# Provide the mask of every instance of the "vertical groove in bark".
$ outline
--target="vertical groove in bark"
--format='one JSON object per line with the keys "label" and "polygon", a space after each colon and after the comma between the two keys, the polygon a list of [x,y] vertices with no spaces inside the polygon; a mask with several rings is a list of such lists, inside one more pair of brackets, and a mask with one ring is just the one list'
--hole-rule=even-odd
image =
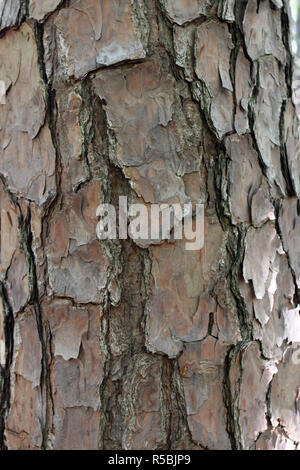
{"label": "vertical groove in bark", "polygon": [[0,387],[1,396],[0,409],[0,413],[1,418],[0,425],[0,449],[3,450],[7,449],[5,442],[5,421],[4,417],[8,410],[10,405],[10,370],[12,362],[13,349],[14,345],[13,339],[14,323],[14,319],[11,308],[7,300],[7,296],[2,282],[0,284],[0,290],[2,302],[4,313],[4,324],[3,326],[5,338],[5,351],[6,355],[5,360],[5,364],[3,367],[1,364]]}
{"label": "vertical groove in bark", "polygon": [[37,275],[36,271],[35,258],[32,248],[32,234],[30,228],[31,218],[30,207],[25,217],[21,216],[19,231],[20,243],[25,255],[27,263],[30,292],[30,303],[32,303],[34,310],[38,334],[41,345],[42,354],[41,363],[41,374],[40,381],[43,404],[44,412],[41,424],[43,440],[42,441],[42,449],[46,448],[49,430],[49,419],[50,411],[51,393],[50,376],[47,337],[40,304],[40,298],[37,280]]}

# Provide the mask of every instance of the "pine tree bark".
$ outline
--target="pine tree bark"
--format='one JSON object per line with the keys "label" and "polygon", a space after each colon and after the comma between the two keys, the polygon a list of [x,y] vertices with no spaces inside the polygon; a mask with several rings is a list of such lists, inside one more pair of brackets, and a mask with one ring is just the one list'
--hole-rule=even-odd
{"label": "pine tree bark", "polygon": [[297,15],[296,24],[296,35],[297,53],[297,58],[300,58],[300,2],[298,1]]}
{"label": "pine tree bark", "polygon": [[[299,289],[300,282],[299,127],[292,99],[292,62],[286,1],[276,0],[42,0],[6,0],[0,4],[0,91],[0,198],[1,204],[0,303],[0,446],[8,449],[297,449],[300,441],[299,375],[300,351]],[[139,247],[132,239],[99,241],[96,237],[96,209],[101,201],[118,205],[118,197],[125,194],[130,202],[154,203],[189,202],[205,204],[205,245],[200,252],[185,251],[184,241]]]}

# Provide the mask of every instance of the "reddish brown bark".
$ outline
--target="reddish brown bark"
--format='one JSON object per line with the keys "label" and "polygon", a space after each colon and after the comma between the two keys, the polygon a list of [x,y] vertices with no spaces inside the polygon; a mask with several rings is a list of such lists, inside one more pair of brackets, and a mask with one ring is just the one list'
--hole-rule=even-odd
{"label": "reddish brown bark", "polygon": [[[299,197],[299,127],[291,96],[292,72],[287,5],[281,0],[171,0],[55,0],[39,1],[6,0],[0,4],[0,79],[5,83],[5,93],[0,99],[0,193],[1,212],[0,279],[2,302],[0,306],[0,445],[7,449],[297,449],[300,440],[299,375],[300,324],[299,319],[300,248]],[[96,235],[96,208],[102,202],[118,203],[118,195],[126,195],[130,202],[157,203],[205,203],[205,245],[200,252],[185,251],[184,240],[139,246],[132,240],[98,241]]]}

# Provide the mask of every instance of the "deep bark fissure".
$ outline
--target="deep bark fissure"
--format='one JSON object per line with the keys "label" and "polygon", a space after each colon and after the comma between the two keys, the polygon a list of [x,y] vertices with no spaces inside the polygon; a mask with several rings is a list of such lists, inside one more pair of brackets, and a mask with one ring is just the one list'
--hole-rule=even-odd
{"label": "deep bark fissure", "polygon": [[0,389],[1,393],[0,408],[0,450],[6,450],[7,448],[5,441],[5,418],[10,406],[10,372],[12,363],[14,343],[13,335],[14,333],[14,318],[11,307],[8,302],[4,287],[2,282],[0,282],[0,288],[1,300],[3,305],[3,309],[5,313],[4,323],[5,345],[5,351],[6,355],[4,367],[0,366]]}

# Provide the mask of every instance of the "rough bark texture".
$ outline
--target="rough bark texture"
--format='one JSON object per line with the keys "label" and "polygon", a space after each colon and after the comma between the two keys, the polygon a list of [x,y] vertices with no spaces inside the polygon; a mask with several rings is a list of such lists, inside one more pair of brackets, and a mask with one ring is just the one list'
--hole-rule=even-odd
{"label": "rough bark texture", "polygon": [[[0,107],[0,199],[1,203],[0,328],[0,446],[6,449],[296,449],[300,442],[300,327],[298,297],[300,285],[300,180],[299,127],[291,97],[292,73],[287,6],[282,0],[42,0],[0,0],[0,79],[6,84]],[[139,248],[132,240],[98,241],[96,237],[96,209],[100,202],[118,203],[118,195],[127,195],[130,201],[152,202],[196,202],[205,204],[205,246],[200,252],[185,252],[183,241]]]}
{"label": "rough bark texture", "polygon": [[295,23],[295,28],[294,28],[296,35],[295,33],[296,39],[296,55],[299,60],[300,56],[300,1],[298,0],[297,3],[297,17]]}

